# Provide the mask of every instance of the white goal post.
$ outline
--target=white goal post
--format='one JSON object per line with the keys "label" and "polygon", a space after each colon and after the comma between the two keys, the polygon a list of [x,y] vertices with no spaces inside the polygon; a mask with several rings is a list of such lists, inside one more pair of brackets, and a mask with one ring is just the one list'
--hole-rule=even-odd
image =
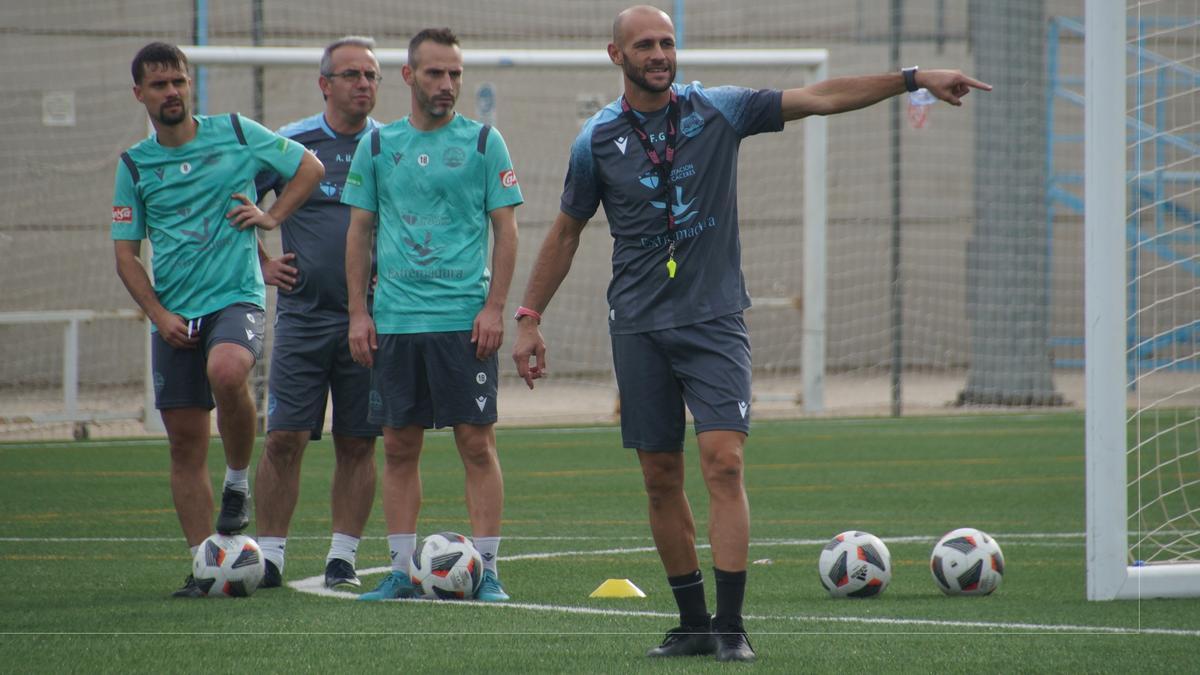
{"label": "white goal post", "polygon": [[[1127,63],[1149,49],[1139,40],[1131,43],[1127,37],[1128,26],[1142,23],[1126,16],[1126,3],[1107,0],[1086,1],[1085,223],[1086,433],[1087,598],[1093,600],[1200,596],[1200,557],[1195,547],[1197,505],[1188,503],[1188,495],[1196,494],[1195,482],[1178,469],[1184,460],[1196,457],[1195,438],[1186,432],[1196,419],[1196,411],[1179,412],[1181,393],[1195,392],[1194,382],[1172,390],[1160,400],[1143,403],[1140,393],[1132,409],[1126,406],[1129,392],[1147,387],[1141,366],[1132,362],[1131,330],[1138,330],[1143,308],[1150,304],[1164,305],[1186,294],[1197,294],[1194,277],[1190,288],[1175,285],[1172,298],[1155,297],[1149,304],[1138,294],[1155,292],[1150,283],[1139,292],[1138,272],[1129,268],[1144,254],[1129,233],[1140,233],[1138,219],[1156,208],[1129,210],[1126,199],[1147,171],[1136,158],[1142,151],[1141,110],[1130,113],[1126,93],[1132,84],[1127,78]],[[1173,457],[1146,459],[1148,437],[1171,436]],[[1163,413],[1187,419],[1148,434],[1141,429],[1144,416],[1152,423]],[[1176,492],[1175,512],[1161,514],[1167,500],[1142,491]],[[1195,355],[1178,348],[1171,365],[1194,366]],[[1132,148],[1126,142],[1132,127],[1138,136]],[[1177,72],[1188,67],[1162,59]],[[1155,366],[1148,375],[1161,375],[1166,368]],[[1160,511],[1150,520],[1148,502]],[[1175,484],[1161,485],[1168,472]],[[1195,316],[1182,316],[1185,322],[1195,321]]]}
{"label": "white goal post", "polygon": [[[825,409],[826,307],[827,123],[825,117],[813,116],[803,120],[803,258],[803,296],[801,324],[801,390],[804,412],[821,413]],[[679,67],[750,67],[785,66],[803,68],[808,74],[808,84],[828,78],[829,53],[824,49],[685,49],[678,52]],[[552,49],[514,50],[478,49],[463,51],[464,65],[509,68],[615,68],[601,49]],[[181,46],[194,66],[313,66],[319,63],[323,49],[310,47],[198,46]],[[401,49],[376,49],[375,53],[382,66],[400,66],[406,63],[408,51]],[[754,302],[763,307],[794,305],[793,298],[755,298]]]}

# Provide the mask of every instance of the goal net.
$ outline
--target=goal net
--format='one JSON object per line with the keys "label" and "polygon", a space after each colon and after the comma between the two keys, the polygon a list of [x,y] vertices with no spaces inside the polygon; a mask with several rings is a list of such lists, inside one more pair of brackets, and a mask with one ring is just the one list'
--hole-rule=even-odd
{"label": "goal net", "polygon": [[1111,2],[1089,1],[1086,26],[1089,69],[1087,76],[1087,352],[1088,598],[1093,599],[1200,596],[1200,235],[1200,2],[1185,2],[1135,2],[1126,8]]}

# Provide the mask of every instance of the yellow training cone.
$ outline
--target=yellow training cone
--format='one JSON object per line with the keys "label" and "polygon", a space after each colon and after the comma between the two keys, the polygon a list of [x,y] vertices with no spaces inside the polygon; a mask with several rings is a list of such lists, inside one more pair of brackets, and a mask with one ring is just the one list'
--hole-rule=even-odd
{"label": "yellow training cone", "polygon": [[628,579],[608,579],[599,586],[596,590],[591,593],[589,597],[594,598],[642,598],[646,597],[645,593],[642,591]]}

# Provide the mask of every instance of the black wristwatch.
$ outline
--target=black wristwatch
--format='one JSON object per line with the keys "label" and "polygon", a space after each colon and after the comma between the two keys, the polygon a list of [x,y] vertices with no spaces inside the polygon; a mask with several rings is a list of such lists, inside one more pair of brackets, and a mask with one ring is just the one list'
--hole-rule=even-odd
{"label": "black wristwatch", "polygon": [[910,93],[918,90],[919,88],[916,82],[916,77],[918,70],[918,66],[913,66],[900,69],[903,77],[906,89]]}

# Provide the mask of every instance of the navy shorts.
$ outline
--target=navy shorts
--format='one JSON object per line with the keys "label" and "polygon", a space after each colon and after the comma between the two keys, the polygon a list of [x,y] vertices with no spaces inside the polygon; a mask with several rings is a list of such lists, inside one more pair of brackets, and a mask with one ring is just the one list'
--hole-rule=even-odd
{"label": "navy shorts", "polygon": [[738,312],[693,325],[641,333],[611,335],[612,348],[621,406],[621,428],[624,447],[650,451],[682,451],[686,423],[685,406],[692,414],[696,433],[717,430],[731,430],[749,434],[751,391],[751,351],[749,337],[742,313]]}
{"label": "navy shorts", "polygon": [[373,423],[395,428],[417,425],[428,429],[464,424],[485,425],[494,424],[497,418],[498,360],[496,353],[482,361],[476,358],[476,346],[470,341],[471,331],[410,334],[378,334],[378,345],[371,374],[371,384],[369,420]]}
{"label": "navy shorts", "polygon": [[319,440],[324,426],[327,403],[332,393],[333,414],[332,429],[334,434],[358,437],[374,437],[380,435],[380,427],[368,421],[368,401],[370,389],[370,370],[353,362],[349,348],[348,333],[344,327],[322,333],[303,334],[277,323],[269,377],[268,416],[268,431],[309,431],[311,440]]}
{"label": "navy shorts", "polygon": [[245,347],[256,360],[261,358],[265,325],[263,309],[248,303],[237,303],[202,317],[186,319],[190,325],[197,326],[200,343],[195,349],[177,349],[168,344],[157,331],[152,334],[152,361],[156,408],[160,410],[197,407],[213,410],[214,403],[206,371],[208,354],[215,345],[222,343],[234,343]]}

